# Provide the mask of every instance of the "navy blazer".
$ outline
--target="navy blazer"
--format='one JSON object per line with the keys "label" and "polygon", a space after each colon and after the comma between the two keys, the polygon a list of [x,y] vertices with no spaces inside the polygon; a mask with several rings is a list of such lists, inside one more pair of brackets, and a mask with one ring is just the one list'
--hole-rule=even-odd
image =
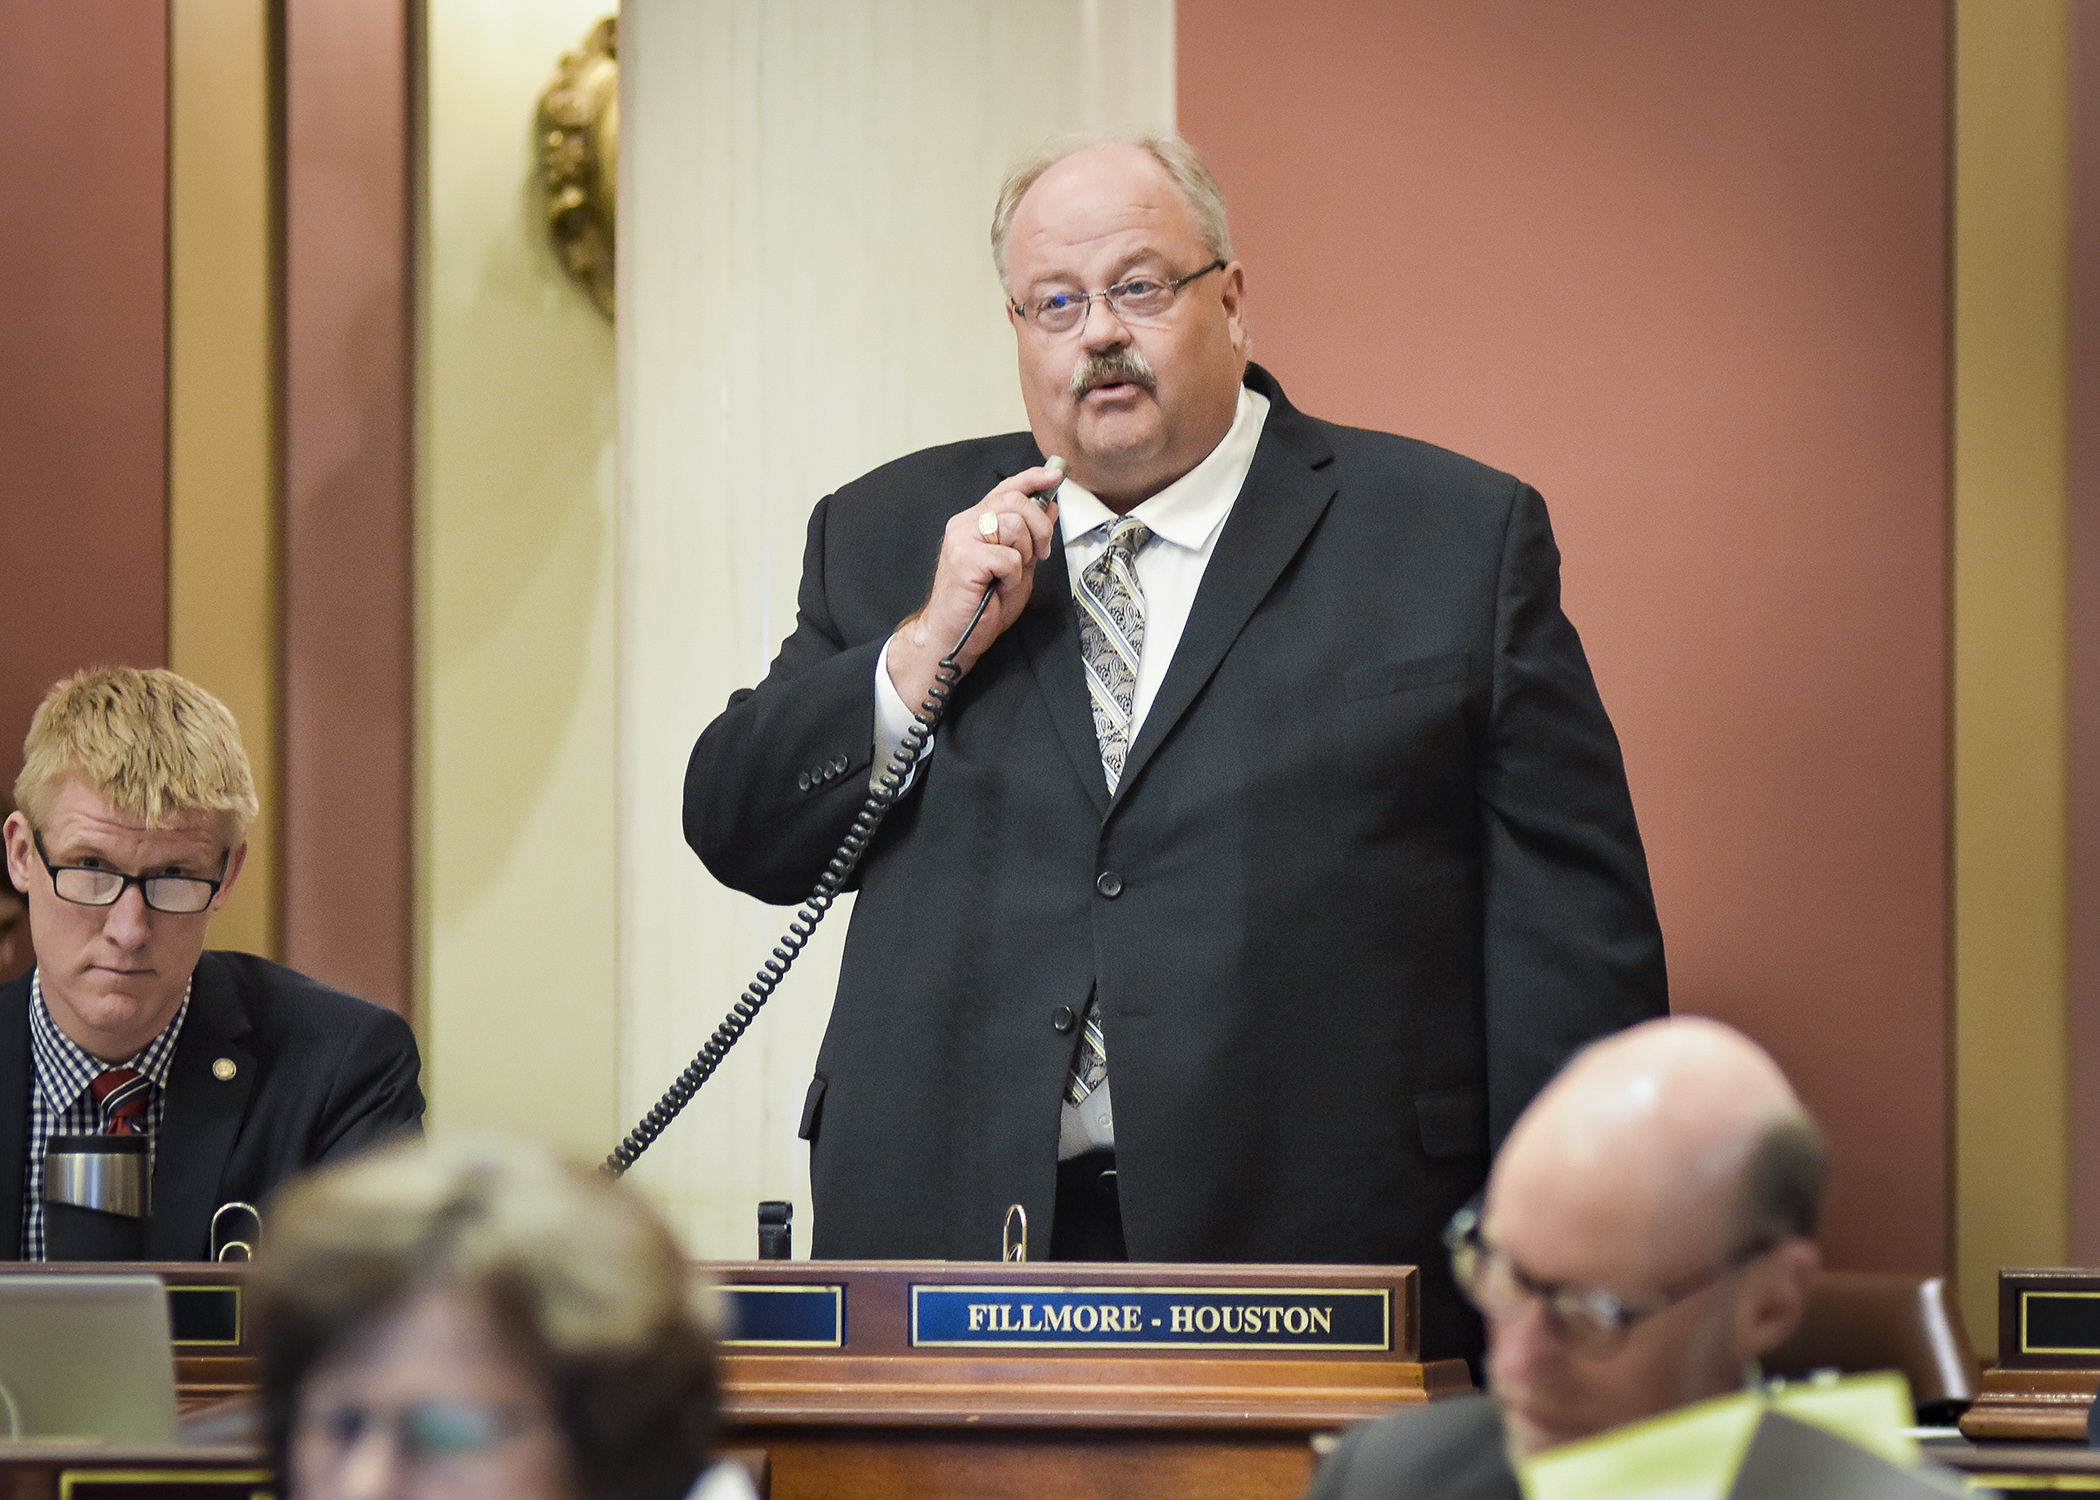
{"label": "navy blazer", "polygon": [[[1492,1144],[1574,1047],[1667,1008],[1661,939],[1618,745],[1559,597],[1557,553],[1540,496],[1516,479],[1425,443],[1320,422],[1293,409],[1268,373],[1250,366],[1245,379],[1272,403],[1254,458],[1113,800],[1100,763],[1069,588],[1056,565],[1039,572],[1029,606],[960,683],[920,779],[889,816],[863,865],[837,993],[803,1119],[812,1154],[817,1255],[997,1259],[1006,1206],[1024,1203],[1038,1247],[1050,1238],[1061,1086],[1075,1047],[1071,1016],[1097,994],[1109,1047],[1122,1218],[1133,1259],[1421,1263],[1427,1351],[1470,1353],[1479,1335],[1451,1287],[1438,1234],[1483,1179]],[[806,896],[867,793],[878,651],[925,596],[947,519],[1041,457],[1030,434],[926,449],[881,468],[827,497],[811,516],[796,626],[758,688],[739,691],[694,747],[684,792],[687,839],[719,880],[775,903]]]}
{"label": "navy blazer", "polygon": [[[266,960],[238,952],[207,951],[194,971],[189,1010],[172,1059],[158,1138],[146,1259],[176,1261],[208,1259],[211,1217],[223,1202],[261,1204],[276,1185],[310,1166],[350,1155],[407,1131],[420,1132],[424,1108],[416,1038],[401,1016]],[[29,1025],[29,975],[0,987],[0,1259],[18,1259],[33,1073]],[[220,1058],[233,1063],[232,1076],[222,1080],[213,1071]]]}

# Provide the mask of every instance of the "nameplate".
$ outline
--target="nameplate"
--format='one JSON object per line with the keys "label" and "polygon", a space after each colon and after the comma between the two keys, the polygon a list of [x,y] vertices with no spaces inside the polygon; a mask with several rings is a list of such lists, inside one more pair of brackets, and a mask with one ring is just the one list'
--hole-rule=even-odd
{"label": "nameplate", "polygon": [[846,1306],[844,1285],[750,1284],[718,1287],[727,1332],[722,1344],[747,1347],[842,1347],[846,1338]]}
{"label": "nameplate", "polygon": [[2075,1355],[2100,1357],[2100,1290],[2024,1290],[2020,1293],[2019,1324],[2020,1353],[2032,1355]]}
{"label": "nameplate", "polygon": [[57,1486],[58,1500],[223,1500],[253,1500],[276,1492],[275,1475],[267,1469],[127,1469],[61,1469]]}
{"label": "nameplate", "polygon": [[175,1285],[167,1286],[167,1298],[173,1344],[181,1348],[222,1347],[238,1346],[242,1341],[242,1289],[235,1285]]}
{"label": "nameplate", "polygon": [[1390,1288],[1273,1288],[1228,1286],[1136,1287],[1057,1287],[993,1284],[914,1284],[911,1289],[911,1342],[914,1347],[1264,1349],[1383,1352],[1392,1348]]}

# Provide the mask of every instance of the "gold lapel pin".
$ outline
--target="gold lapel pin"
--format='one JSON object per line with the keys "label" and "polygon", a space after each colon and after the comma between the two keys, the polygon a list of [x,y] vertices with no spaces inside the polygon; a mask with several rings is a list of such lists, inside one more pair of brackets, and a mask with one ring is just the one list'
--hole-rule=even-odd
{"label": "gold lapel pin", "polygon": [[215,1078],[222,1082],[231,1081],[237,1074],[237,1065],[231,1058],[219,1057],[212,1065],[212,1072]]}

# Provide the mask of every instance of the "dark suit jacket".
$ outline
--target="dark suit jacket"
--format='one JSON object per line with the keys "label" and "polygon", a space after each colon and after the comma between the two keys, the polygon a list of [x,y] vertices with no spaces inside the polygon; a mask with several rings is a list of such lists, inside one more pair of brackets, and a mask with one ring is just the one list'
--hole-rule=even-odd
{"label": "dark suit jacket", "polygon": [[[1069,1018],[1097,991],[1111,1056],[1121,1208],[1133,1259],[1423,1263],[1427,1349],[1454,1353],[1474,1342],[1444,1273],[1439,1230],[1483,1179],[1491,1144],[1575,1046],[1667,1008],[1661,941],[1616,740],[1558,596],[1558,557],[1539,495],[1518,481],[1430,445],[1306,418],[1258,366],[1247,377],[1273,404],[1255,457],[1112,803],[1100,768],[1067,578],[1046,563],[1024,615],[963,678],[918,783],[894,809],[864,864],[840,982],[802,1125],[812,1144],[817,1255],[997,1259],[1006,1206],[1025,1204],[1038,1248],[1049,1240],[1061,1082],[1075,1050]],[[923,601],[946,519],[1040,456],[1026,433],[922,451],[879,469],[819,503],[810,521],[797,624],[762,685],[739,693],[697,741],[684,792],[686,838],[723,882],[776,903],[805,897],[867,792],[876,658],[889,633]]]}
{"label": "dark suit jacket", "polygon": [[1491,1397],[1479,1394],[1432,1402],[1427,1406],[1359,1426],[1346,1433],[1335,1451],[1320,1468],[1305,1500],[1518,1500],[1521,1488],[1507,1457],[1500,1415]]}
{"label": "dark suit jacket", "polygon": [[[1475,1395],[1443,1401],[1359,1426],[1348,1433],[1317,1473],[1305,1500],[1518,1500],[1522,1489],[1508,1460],[1499,1413],[1489,1396]],[[1901,1468],[1819,1427],[1770,1411],[1761,1419],[1728,1493],[1740,1500],[1923,1500],[1965,1493],[1954,1475],[1944,1470]]]}
{"label": "dark suit jacket", "polygon": [[[193,976],[190,1008],[173,1054],[157,1144],[147,1259],[176,1261],[208,1258],[211,1215],[228,1200],[261,1205],[274,1186],[302,1170],[421,1128],[420,1060],[413,1033],[400,1016],[261,958],[234,952],[205,952]],[[33,1071],[29,1027],[29,976],[0,987],[0,1259],[18,1259]],[[234,1076],[222,1082],[212,1070],[221,1057],[235,1064]]]}

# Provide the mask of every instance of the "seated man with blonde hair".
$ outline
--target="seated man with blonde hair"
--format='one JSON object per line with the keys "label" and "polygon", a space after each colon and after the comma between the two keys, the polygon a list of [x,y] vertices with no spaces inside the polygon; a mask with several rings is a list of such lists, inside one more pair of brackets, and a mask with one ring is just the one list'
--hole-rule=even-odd
{"label": "seated man with blonde hair", "polygon": [[247,854],[246,831],[259,810],[248,761],[232,714],[211,695],[170,671],[117,668],[84,672],[55,685],[34,713],[4,833],[9,880],[27,896],[34,969],[0,989],[0,1258],[45,1259],[42,1167],[53,1135],[142,1134],[152,1138],[152,1206],[145,1256],[158,1261],[207,1258],[212,1215],[225,1202],[258,1203],[283,1178],[421,1126],[423,1107],[416,1040],[401,1017],[253,955],[204,951],[208,924],[232,893]]}

